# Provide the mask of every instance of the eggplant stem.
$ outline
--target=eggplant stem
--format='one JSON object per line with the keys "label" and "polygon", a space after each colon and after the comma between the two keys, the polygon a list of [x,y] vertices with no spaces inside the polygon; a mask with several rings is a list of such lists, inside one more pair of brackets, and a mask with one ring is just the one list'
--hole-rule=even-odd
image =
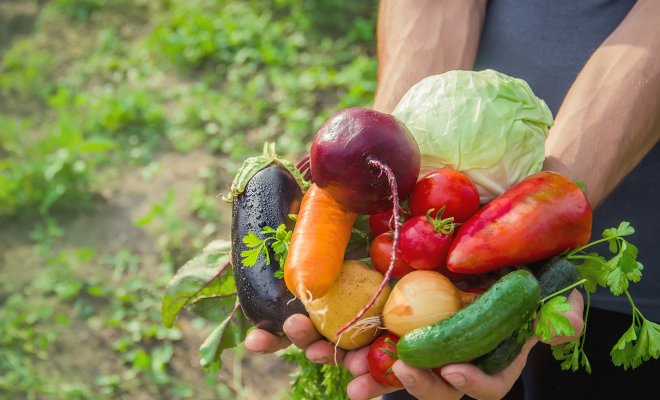
{"label": "eggplant stem", "polygon": [[400,207],[399,203],[398,188],[395,175],[390,167],[379,160],[370,157],[367,162],[370,167],[376,168],[386,175],[389,184],[392,197],[392,216],[394,225],[394,229],[390,262],[386,273],[377,291],[366,306],[350,321],[337,331],[338,336],[348,329],[358,321],[375,303],[387,284],[390,282],[396,259],[396,255],[398,248],[401,226],[401,222],[399,213]]}

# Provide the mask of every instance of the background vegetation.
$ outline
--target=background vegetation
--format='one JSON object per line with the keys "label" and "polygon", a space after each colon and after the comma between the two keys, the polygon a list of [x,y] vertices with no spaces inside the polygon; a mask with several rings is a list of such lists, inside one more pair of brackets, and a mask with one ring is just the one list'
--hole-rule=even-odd
{"label": "background vegetation", "polygon": [[0,0],[0,310],[0,397],[11,399],[86,399],[285,398],[294,365],[274,356],[253,357],[240,348],[225,354],[224,367],[218,374],[205,374],[199,365],[198,347],[210,330],[204,321],[189,315],[179,319],[176,329],[166,329],[160,321],[160,303],[164,286],[179,267],[212,239],[229,237],[230,207],[219,199],[244,158],[260,153],[264,141],[276,142],[278,152],[295,161],[304,156],[313,134],[331,113],[350,106],[369,106],[375,89],[376,72],[374,34],[377,1],[319,0]]}

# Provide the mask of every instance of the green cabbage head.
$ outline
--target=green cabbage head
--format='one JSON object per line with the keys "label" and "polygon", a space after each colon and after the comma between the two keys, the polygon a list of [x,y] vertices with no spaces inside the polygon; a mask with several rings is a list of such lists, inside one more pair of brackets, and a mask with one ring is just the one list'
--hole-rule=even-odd
{"label": "green cabbage head", "polygon": [[439,168],[449,168],[466,173],[478,187],[482,204],[490,201],[524,178],[541,170],[545,155],[545,144],[549,128],[553,123],[552,113],[543,100],[536,97],[526,82],[493,70],[473,71],[454,70],[442,74],[430,76],[421,80],[406,93],[392,113],[410,129],[418,144],[422,158],[420,176]]}

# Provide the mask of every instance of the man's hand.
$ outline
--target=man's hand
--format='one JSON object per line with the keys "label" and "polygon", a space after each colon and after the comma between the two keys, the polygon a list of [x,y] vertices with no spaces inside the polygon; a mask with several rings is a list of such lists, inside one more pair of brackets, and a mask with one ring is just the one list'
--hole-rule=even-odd
{"label": "man's hand", "polygon": [[[483,400],[500,399],[509,392],[523,370],[530,350],[539,340],[536,336],[527,341],[521,352],[511,365],[496,375],[488,375],[470,363],[452,364],[435,370],[421,369],[409,366],[399,360],[393,366],[393,371],[409,393],[419,399],[461,399],[464,395]],[[283,327],[286,336],[280,337],[263,330],[254,330],[246,337],[245,344],[250,351],[262,353],[271,353],[285,348],[292,344],[305,351],[307,358],[316,363],[340,363],[355,377],[347,387],[349,397],[353,400],[366,400],[375,398],[399,389],[384,386],[375,381],[369,373],[367,360],[368,346],[354,351],[346,351],[337,348],[331,343],[325,340],[316,330],[311,320],[303,315],[297,314],[288,318]],[[565,314],[575,329],[575,334],[571,337],[553,337],[549,344],[555,345],[573,340],[581,335],[584,324],[582,316],[583,310],[583,298],[579,291],[573,290],[567,298],[573,308]]]}

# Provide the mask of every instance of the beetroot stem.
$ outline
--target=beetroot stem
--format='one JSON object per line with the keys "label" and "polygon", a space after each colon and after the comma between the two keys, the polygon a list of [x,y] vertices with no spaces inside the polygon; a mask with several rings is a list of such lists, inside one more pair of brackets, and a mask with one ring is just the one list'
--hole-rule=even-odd
{"label": "beetroot stem", "polygon": [[305,180],[310,181],[311,179],[311,172],[310,168],[311,164],[309,155],[301,159],[296,166],[296,167],[300,172]]}
{"label": "beetroot stem", "polygon": [[393,206],[392,210],[394,225],[394,231],[391,255],[390,262],[386,273],[376,293],[365,307],[350,321],[337,332],[337,336],[350,328],[354,324],[373,306],[386,285],[389,283],[394,267],[398,246],[401,223],[399,215],[399,204],[398,189],[395,176],[392,170],[389,166],[378,160],[373,158],[368,158],[368,165],[377,169],[386,174],[392,196],[392,200]]}
{"label": "beetroot stem", "polygon": [[303,169],[307,169],[309,166],[310,159],[309,155],[308,155],[304,157],[296,164],[296,168],[302,172]]}

